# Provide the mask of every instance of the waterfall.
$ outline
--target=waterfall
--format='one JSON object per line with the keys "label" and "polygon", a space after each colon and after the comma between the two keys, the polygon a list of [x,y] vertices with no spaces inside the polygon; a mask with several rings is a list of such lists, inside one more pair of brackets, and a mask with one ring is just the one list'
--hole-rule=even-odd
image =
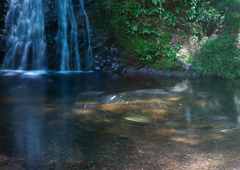
{"label": "waterfall", "polygon": [[[45,22],[45,15],[44,8],[47,4],[43,4],[44,0],[9,0],[9,9],[6,18],[6,30],[8,30],[7,39],[7,51],[3,63],[3,69],[26,70],[48,70],[48,61],[52,59],[48,57],[46,48],[48,44],[46,39]],[[79,0],[78,2],[71,0],[55,0],[56,4],[56,11],[57,25],[51,25],[54,29],[56,26],[56,54],[57,58],[55,70],[66,71],[73,71],[90,70],[92,66],[93,54],[91,43],[91,35],[89,19],[85,7],[84,0]]]}
{"label": "waterfall", "polygon": [[[72,0],[58,0],[58,28],[59,26],[57,40],[59,45],[58,48],[60,56],[61,56],[60,69],[62,71],[71,70],[70,59],[71,54],[73,54],[75,59],[75,63],[74,64],[75,70],[81,70],[80,56],[79,52],[78,41],[78,31],[77,22],[72,3]],[[68,30],[70,27],[71,31],[70,29],[71,35],[70,40],[69,42],[68,34]]]}
{"label": "waterfall", "polygon": [[85,41],[86,39],[85,43],[87,45],[86,49],[87,47],[87,52],[85,58],[85,66],[87,69],[91,68],[91,65],[93,61],[92,62],[93,58],[93,53],[91,44],[91,40],[90,29],[89,19],[86,11],[85,8],[84,0],[80,0],[80,3],[81,13],[85,20],[85,38],[86,36]]}
{"label": "waterfall", "polygon": [[[81,11],[77,14],[74,10],[74,7],[72,1],[73,0],[57,0],[58,6],[58,36],[57,34],[58,49],[61,60],[60,65],[60,70],[63,71],[70,70],[74,70],[78,71],[83,69],[83,66],[86,70],[91,68],[92,58],[92,48],[91,43],[90,26],[88,17],[87,13],[85,9],[84,0],[79,0],[79,5],[80,9],[76,11]],[[80,56],[79,47],[79,38],[78,40],[79,35],[78,20],[79,18],[83,20],[84,22],[84,32],[85,32],[83,36],[84,40],[84,46],[86,50],[86,51],[81,58]]]}
{"label": "waterfall", "polygon": [[4,59],[3,64],[3,68],[8,69],[19,69],[23,70],[32,69],[36,69],[41,70],[46,69],[46,56],[45,51],[46,51],[44,18],[43,9],[43,4],[42,0],[11,0],[9,5],[9,9],[6,18],[6,30],[8,31],[7,46],[7,52]]}

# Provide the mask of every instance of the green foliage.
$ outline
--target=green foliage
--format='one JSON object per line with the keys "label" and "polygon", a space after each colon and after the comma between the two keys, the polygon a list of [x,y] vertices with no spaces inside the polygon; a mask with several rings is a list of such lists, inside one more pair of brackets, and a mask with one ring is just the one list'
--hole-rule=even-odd
{"label": "green foliage", "polygon": [[240,76],[240,50],[237,46],[238,41],[237,43],[236,37],[227,35],[222,35],[222,36],[212,39],[208,40],[205,45],[201,48],[200,52],[196,55],[195,60],[193,64],[194,69],[201,73],[209,75],[215,75],[227,78],[235,78]]}
{"label": "green foliage", "polygon": [[226,78],[240,78],[240,71],[239,67],[240,61],[240,37],[239,33],[240,23],[240,12],[239,14],[240,6],[240,0],[225,0],[223,1],[217,1],[216,5],[218,9],[224,11],[225,15],[223,27],[222,31],[216,38],[212,38],[207,41],[193,59],[193,66],[198,72],[209,75],[215,75],[220,76]]}
{"label": "green foliage", "polygon": [[209,33],[221,23],[223,18],[221,13],[211,5],[211,0],[201,1],[203,0],[98,0],[98,6],[101,10],[104,16],[101,18],[106,18],[109,22],[104,24],[115,34],[118,41],[123,48],[129,51],[133,51],[138,60],[143,64],[163,69],[176,68],[177,66],[177,55],[180,45],[178,42],[172,42],[172,35],[176,33],[176,30],[180,30],[186,34],[201,36]]}

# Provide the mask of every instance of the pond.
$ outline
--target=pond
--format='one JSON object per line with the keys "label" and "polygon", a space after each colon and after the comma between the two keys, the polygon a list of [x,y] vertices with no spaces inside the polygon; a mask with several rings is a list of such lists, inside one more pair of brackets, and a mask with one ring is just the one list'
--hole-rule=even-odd
{"label": "pond", "polygon": [[0,158],[0,170],[73,170],[161,170],[222,170],[226,169],[231,170],[240,168],[240,81],[229,81],[218,79],[166,79],[152,80],[139,77],[131,78],[126,78],[97,73],[69,73],[17,72],[1,71],[0,76]]}

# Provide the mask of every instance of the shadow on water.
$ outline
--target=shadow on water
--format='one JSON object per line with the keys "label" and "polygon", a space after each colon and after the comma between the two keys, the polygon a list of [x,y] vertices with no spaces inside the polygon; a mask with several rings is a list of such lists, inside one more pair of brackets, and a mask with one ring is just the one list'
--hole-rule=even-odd
{"label": "shadow on water", "polygon": [[236,158],[240,158],[238,144],[240,140],[239,131],[240,115],[240,96],[239,81],[227,81],[214,79],[192,80],[173,80],[163,79],[159,81],[148,80],[143,82],[94,73],[86,74],[25,74],[20,73],[14,74],[8,72],[0,75],[0,105],[1,109],[0,120],[0,169],[53,170],[76,169],[87,169],[91,170],[112,169],[116,170],[129,169],[137,170],[142,169],[186,169],[190,170],[219,169],[232,169],[240,164]]}

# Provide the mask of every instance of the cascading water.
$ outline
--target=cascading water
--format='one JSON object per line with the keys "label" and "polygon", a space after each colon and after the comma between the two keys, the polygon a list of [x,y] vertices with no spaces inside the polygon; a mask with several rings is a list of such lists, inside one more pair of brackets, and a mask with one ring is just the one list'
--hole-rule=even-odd
{"label": "cascading water", "polygon": [[[86,69],[87,69],[91,68],[92,58],[91,36],[90,35],[90,26],[88,16],[86,12],[85,7],[84,0],[80,0],[79,2],[80,10],[80,16],[75,14],[75,13],[72,0],[58,0],[58,25],[59,29],[58,30],[58,34],[57,38],[59,46],[59,53],[61,57],[60,68],[62,71],[71,70],[78,70],[76,71],[82,70],[82,66]],[[84,21],[84,27],[85,25],[83,39],[84,37],[84,44],[86,51],[86,52],[82,54],[85,56],[81,57],[80,58],[79,45],[79,38],[78,40],[79,32],[77,19],[79,18]],[[70,31],[70,36],[69,34]]]}
{"label": "cascading water", "polygon": [[23,70],[30,69],[39,69],[41,70],[46,69],[47,64],[46,63],[46,57],[45,50],[46,46],[45,39],[45,28],[44,23],[43,4],[42,0],[11,0],[9,6],[9,10],[6,17],[6,30],[8,30],[7,48],[8,48],[6,55],[3,62],[3,67],[6,69],[19,69]]}
{"label": "cascading water", "polygon": [[[26,70],[47,70],[48,66],[48,62],[52,58],[47,58],[46,49],[47,43],[46,39],[45,22],[44,18],[45,18],[44,12],[46,4],[43,4],[44,0],[10,0],[8,12],[6,18],[6,30],[8,30],[7,45],[7,51],[3,63],[3,69]],[[56,38],[57,50],[56,49],[57,60],[55,68],[56,70],[65,71],[73,71],[90,70],[92,62],[93,56],[91,41],[89,18],[85,9],[85,5],[84,0],[79,0],[77,3],[72,0],[56,0],[57,23],[58,23]],[[55,28],[54,24],[53,28]]]}
{"label": "cascading water", "polygon": [[91,40],[90,29],[89,19],[87,13],[85,9],[85,5],[84,0],[80,0],[80,3],[81,13],[85,20],[85,38],[86,36],[85,40],[87,41],[85,41],[87,52],[85,56],[85,67],[89,69],[90,67],[91,69],[91,65],[93,62],[93,53],[91,44]]}
{"label": "cascading water", "polygon": [[[81,70],[81,65],[79,49],[78,44],[78,32],[77,21],[74,12],[72,2],[72,0],[58,0],[58,24],[59,30],[57,39],[58,41],[59,47],[58,49],[60,50],[59,54],[61,55],[60,70],[63,71],[69,70],[71,69],[70,58],[71,54],[74,55],[75,61],[73,64],[76,71],[77,70]],[[68,30],[68,29],[72,29],[70,31],[70,37],[71,41],[69,41]]]}

